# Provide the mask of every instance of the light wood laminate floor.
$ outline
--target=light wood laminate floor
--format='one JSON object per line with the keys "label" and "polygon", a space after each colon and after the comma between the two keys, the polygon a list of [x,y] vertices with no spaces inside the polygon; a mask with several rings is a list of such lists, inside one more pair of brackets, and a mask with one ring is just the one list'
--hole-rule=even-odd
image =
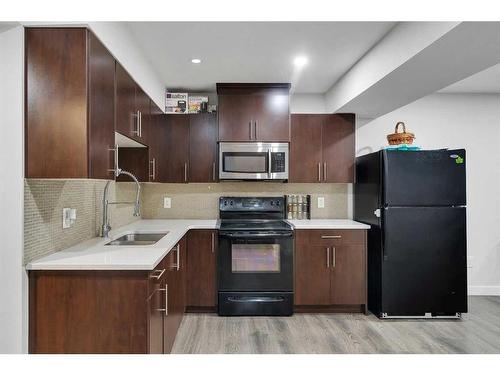
{"label": "light wood laminate floor", "polygon": [[215,314],[186,314],[179,329],[172,353],[370,353],[500,353],[500,297],[469,297],[469,313],[464,315],[462,320],[416,320],[394,321],[380,320],[373,315],[351,314],[296,314],[291,317],[220,317]]}

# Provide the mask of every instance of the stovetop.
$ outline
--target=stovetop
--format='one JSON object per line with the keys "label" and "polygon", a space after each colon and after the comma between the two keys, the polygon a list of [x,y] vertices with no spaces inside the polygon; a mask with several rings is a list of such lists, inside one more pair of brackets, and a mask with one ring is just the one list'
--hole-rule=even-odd
{"label": "stovetop", "polygon": [[225,231],[291,231],[292,227],[289,223],[284,220],[265,220],[243,219],[220,219],[219,229]]}

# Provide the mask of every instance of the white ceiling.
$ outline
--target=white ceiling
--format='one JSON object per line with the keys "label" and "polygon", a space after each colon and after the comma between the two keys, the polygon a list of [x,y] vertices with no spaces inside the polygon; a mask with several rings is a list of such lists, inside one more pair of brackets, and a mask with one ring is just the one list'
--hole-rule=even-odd
{"label": "white ceiling", "polygon": [[[293,91],[297,93],[324,93],[360,58],[394,26],[394,22],[220,22],[128,22],[127,26],[162,79],[167,89],[184,89],[192,92],[214,91],[216,82],[291,82]],[[291,60],[298,55],[308,56],[309,64],[299,72],[295,71]],[[202,58],[202,64],[191,64],[191,58]]]}
{"label": "white ceiling", "polygon": [[500,64],[491,67],[453,84],[439,91],[441,93],[488,93],[500,94]]}

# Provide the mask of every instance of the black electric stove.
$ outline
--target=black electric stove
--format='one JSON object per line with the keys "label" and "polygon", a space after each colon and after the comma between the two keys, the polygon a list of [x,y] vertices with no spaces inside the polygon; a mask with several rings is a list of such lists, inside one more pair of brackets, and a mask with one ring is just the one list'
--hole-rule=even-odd
{"label": "black electric stove", "polygon": [[285,220],[285,202],[283,197],[221,197],[219,203],[219,248],[217,261],[218,267],[218,315],[293,315],[293,229]]}

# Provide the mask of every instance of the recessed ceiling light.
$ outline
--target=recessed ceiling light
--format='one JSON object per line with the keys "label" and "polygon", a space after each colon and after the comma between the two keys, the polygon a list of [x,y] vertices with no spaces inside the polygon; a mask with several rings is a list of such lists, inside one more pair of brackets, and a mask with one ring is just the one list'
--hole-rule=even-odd
{"label": "recessed ceiling light", "polygon": [[308,61],[307,57],[303,56],[297,56],[294,60],[293,62],[296,67],[303,67],[303,66],[307,65]]}
{"label": "recessed ceiling light", "polygon": [[201,63],[201,59],[197,58],[194,58],[190,61],[195,64],[199,64]]}

